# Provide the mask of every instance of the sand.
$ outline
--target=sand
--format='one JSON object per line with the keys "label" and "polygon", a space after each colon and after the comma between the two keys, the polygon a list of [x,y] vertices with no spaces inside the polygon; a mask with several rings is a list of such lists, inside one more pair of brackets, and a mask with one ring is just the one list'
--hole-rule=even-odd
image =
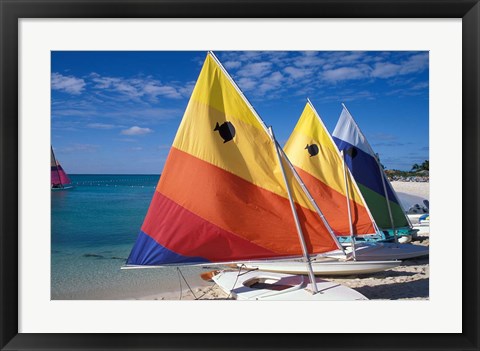
{"label": "sand", "polygon": [[390,182],[397,193],[403,193],[427,199],[429,199],[429,182],[408,182],[394,181]]}
{"label": "sand", "polygon": [[[381,272],[371,274],[356,276],[345,276],[340,278],[324,277],[323,279],[340,283],[356,290],[371,300],[428,300],[429,296],[429,260],[427,256],[423,258],[404,260],[400,266]],[[231,297],[224,292],[217,286],[213,282],[211,285],[206,287],[194,287],[191,291],[188,289],[181,292],[166,293],[141,297],[138,299],[159,300],[220,300],[231,299]],[[420,198],[429,199],[429,182],[404,182],[396,181],[391,184],[397,192]],[[416,245],[429,245],[429,234],[421,234],[412,243]]]}

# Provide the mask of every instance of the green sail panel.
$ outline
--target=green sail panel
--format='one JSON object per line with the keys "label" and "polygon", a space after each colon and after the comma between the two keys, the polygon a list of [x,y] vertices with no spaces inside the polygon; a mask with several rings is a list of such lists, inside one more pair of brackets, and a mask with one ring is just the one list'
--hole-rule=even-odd
{"label": "green sail panel", "polygon": [[[381,229],[391,229],[392,227],[387,205],[386,204],[386,198],[383,196],[363,185],[357,184],[365,200],[369,207],[370,211],[375,219],[377,226]],[[393,201],[389,201],[390,207],[392,214],[394,225],[396,229],[403,227],[409,227],[409,224],[403,211],[399,204]]]}

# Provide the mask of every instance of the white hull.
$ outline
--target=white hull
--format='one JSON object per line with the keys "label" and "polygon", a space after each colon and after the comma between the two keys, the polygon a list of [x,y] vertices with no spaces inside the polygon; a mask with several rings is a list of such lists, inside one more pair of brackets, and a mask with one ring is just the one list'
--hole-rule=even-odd
{"label": "white hull", "polygon": [[425,213],[421,213],[423,214],[407,214],[408,217],[411,222],[414,226],[419,225],[429,225],[429,219],[425,220],[423,220],[419,219],[423,216],[425,216]]}
{"label": "white hull", "polygon": [[223,271],[212,277],[216,284],[225,292],[237,300],[266,300],[289,301],[323,301],[368,300],[365,296],[350,288],[334,283],[316,278],[316,282],[319,293],[315,294],[312,293],[312,286],[308,277],[288,274],[263,272],[259,271],[241,272],[240,275],[238,271]]}
{"label": "white hull", "polygon": [[407,214],[407,216],[412,224],[418,224],[419,220],[420,217],[424,215],[424,213],[420,213],[418,214]]}
{"label": "white hull", "polygon": [[[317,257],[312,260],[312,269],[315,275],[352,275],[373,273],[393,268],[401,264],[401,261],[341,261],[337,259],[322,257]],[[273,261],[248,261],[241,264],[248,269],[257,269],[262,271],[279,272],[294,274],[308,274],[308,271],[306,263],[300,260],[277,260]]]}
{"label": "white hull", "polygon": [[[426,256],[429,254],[429,248],[425,246],[410,244],[379,243],[378,243],[362,243],[356,245],[356,250],[355,252],[357,261],[377,261],[400,260]],[[345,258],[345,256],[341,250],[335,250],[337,251],[330,252],[320,255],[320,257]],[[348,258],[352,258],[352,250],[350,246],[346,250]]]}
{"label": "white hull", "polygon": [[429,224],[427,225],[413,225],[413,228],[418,230],[417,235],[417,236],[420,235],[420,236],[425,235],[429,235],[430,233],[430,226]]}

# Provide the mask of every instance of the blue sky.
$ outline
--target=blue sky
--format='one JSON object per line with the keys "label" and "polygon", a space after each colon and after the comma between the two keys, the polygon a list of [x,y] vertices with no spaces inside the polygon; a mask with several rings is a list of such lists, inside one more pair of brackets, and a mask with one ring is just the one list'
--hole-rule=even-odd
{"label": "blue sky", "polygon": [[[170,52],[166,51],[146,52],[56,51],[51,54],[51,112],[52,144],[56,154],[68,174],[160,174],[207,52]],[[387,52],[333,51],[328,52],[230,51],[215,53],[267,125],[272,125],[277,138],[282,145],[286,142],[309,97],[330,132],[334,129],[344,102],[387,169],[410,170],[412,165],[429,159],[429,117],[428,113],[429,81],[428,52],[391,51]]]}

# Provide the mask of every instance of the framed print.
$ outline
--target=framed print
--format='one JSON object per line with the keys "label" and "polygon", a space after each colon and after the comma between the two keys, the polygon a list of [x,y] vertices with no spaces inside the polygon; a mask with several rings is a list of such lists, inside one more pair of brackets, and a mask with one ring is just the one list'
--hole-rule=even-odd
{"label": "framed print", "polygon": [[[359,349],[478,348],[478,233],[479,1],[356,1],[258,2],[226,1],[134,2],[42,1],[2,1],[1,55],[2,195],[0,344],[3,349],[141,349],[198,348]],[[363,260],[381,272],[358,279],[355,272],[343,277],[315,278],[321,268],[310,259],[342,261],[332,274],[358,264],[369,247],[419,250],[418,257],[401,256]],[[427,189],[423,196],[406,201],[389,181],[408,180],[410,188]],[[328,198],[317,199],[314,184],[320,184]],[[276,258],[290,266],[261,266]],[[210,283],[188,284],[200,275]],[[359,175],[357,166],[374,165]],[[314,164],[318,159],[322,172],[316,173]],[[411,240],[421,245],[401,244]]]}

